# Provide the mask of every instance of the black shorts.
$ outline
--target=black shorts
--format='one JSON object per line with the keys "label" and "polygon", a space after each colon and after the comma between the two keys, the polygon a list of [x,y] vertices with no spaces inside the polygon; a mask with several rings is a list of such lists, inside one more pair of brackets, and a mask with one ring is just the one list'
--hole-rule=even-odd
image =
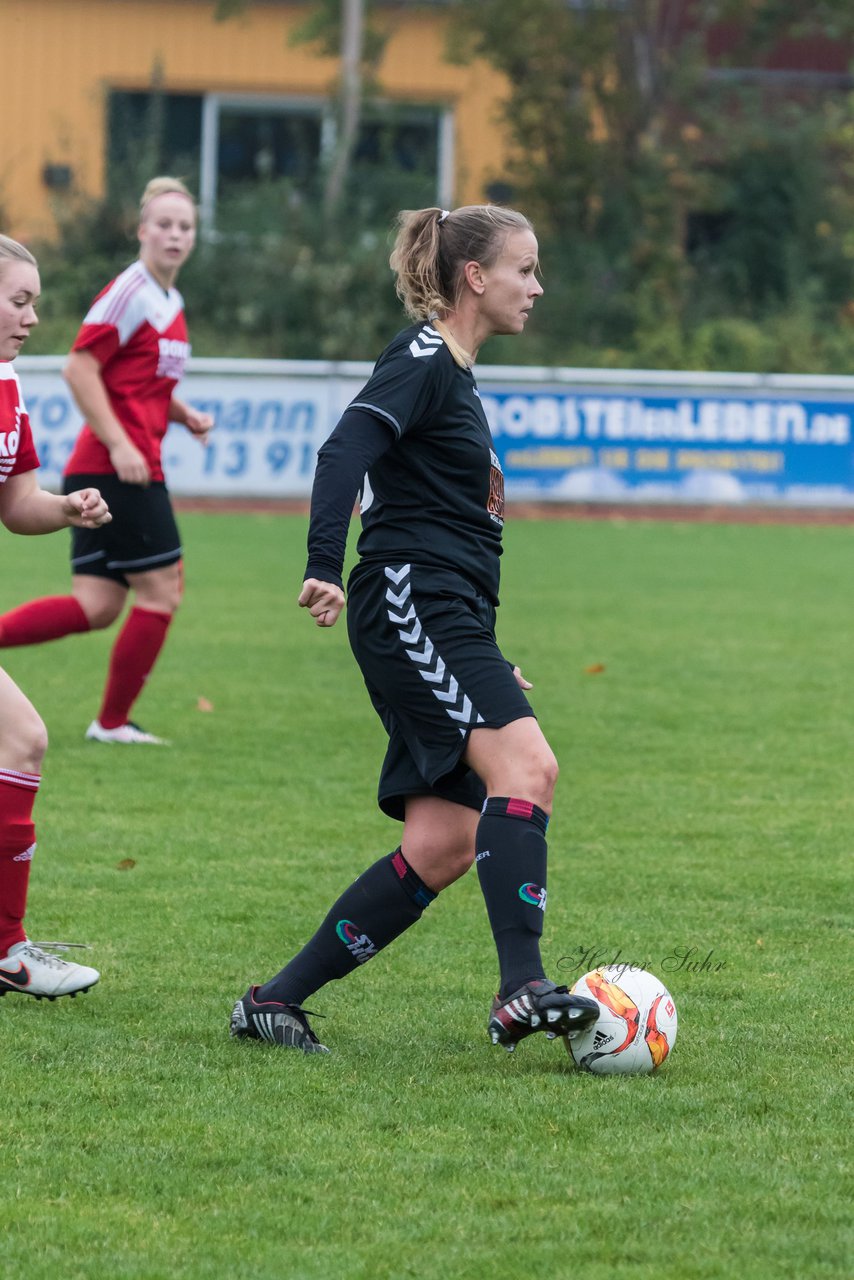
{"label": "black shorts", "polygon": [[127,586],[126,573],[140,573],[162,568],[180,561],[182,554],[180,537],[165,482],[153,482],[146,487],[125,483],[113,474],[78,474],[66,475],[63,487],[66,494],[84,488],[93,487],[99,490],[109,506],[113,518],[111,522],[96,529],[72,528],[71,565],[73,573],[107,578]]}
{"label": "black shorts", "polygon": [[359,565],[348,583],[347,619],[350,642],[374,706],[390,737],[377,791],[380,808],[390,816],[403,821],[406,796],[432,794],[480,810],[486,793],[482,781],[461,759],[473,727],[497,728],[534,714],[494,638],[495,609],[465,578],[453,572],[422,566],[397,563],[386,566]]}

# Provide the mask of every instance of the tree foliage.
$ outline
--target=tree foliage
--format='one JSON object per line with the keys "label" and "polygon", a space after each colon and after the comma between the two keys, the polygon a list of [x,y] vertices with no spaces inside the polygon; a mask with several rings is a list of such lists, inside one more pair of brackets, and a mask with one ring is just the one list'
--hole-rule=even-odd
{"label": "tree foliage", "polygon": [[[459,0],[447,6],[450,56],[466,64],[483,58],[505,75],[509,89],[501,120],[510,152],[506,168],[492,175],[494,196],[522,207],[538,228],[546,291],[523,344],[497,340],[484,358],[557,364],[849,372],[854,362],[854,98],[846,91],[820,92],[809,85],[783,89],[772,79],[738,73],[764,66],[784,40],[854,40],[854,7],[846,0],[482,0]],[[352,173],[332,219],[323,201],[323,172],[307,187],[272,180],[237,194],[218,210],[218,238],[201,243],[181,278],[192,310],[197,351],[278,356],[372,358],[401,319],[388,270],[389,229],[396,208],[434,203],[435,193],[390,164]],[[135,253],[127,192],[140,188],[140,168],[157,168],[159,121],[155,93],[145,139],[136,139],[115,169],[106,201],[59,210],[59,244],[49,247],[45,314],[78,318],[99,280]],[[311,49],[328,54],[340,47],[341,0],[317,0],[297,34]],[[366,1],[365,86],[369,96],[380,84],[382,43],[377,4]],[[222,15],[243,9],[252,0],[218,0]]]}
{"label": "tree foliage", "polygon": [[[790,0],[611,0],[475,0],[454,5],[451,51],[461,62],[483,57],[506,76],[510,89],[502,116],[512,156],[498,188],[533,217],[540,233],[548,282],[542,308],[556,332],[554,357],[569,361],[718,364],[775,358],[763,338],[794,307],[806,325],[829,324],[854,292],[854,267],[841,233],[854,214],[850,185],[839,180],[842,121],[851,107],[812,93],[785,94],[733,69],[758,66],[786,38],[821,35],[840,40],[854,33],[854,14],[846,0],[828,0],[808,5]],[[710,48],[723,30],[729,35],[729,56],[713,63]]]}

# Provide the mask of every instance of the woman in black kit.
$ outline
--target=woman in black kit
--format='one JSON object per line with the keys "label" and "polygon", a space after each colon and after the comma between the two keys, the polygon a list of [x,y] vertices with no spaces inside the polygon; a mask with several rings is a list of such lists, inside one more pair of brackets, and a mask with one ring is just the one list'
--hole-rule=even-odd
{"label": "woman in black kit", "polygon": [[276,977],[248,991],[233,1007],[230,1034],[313,1052],[327,1052],[311,1029],[300,1004],[323,985],[356,969],[417,921],[428,904],[475,863],[500,961],[500,987],[488,1016],[488,1035],[508,1050],[534,1031],[565,1035],[589,1026],[599,1013],[596,1004],[546,980],[539,951],[546,900],[546,833],[558,768],[523,690],[531,687],[501,654],[494,635],[504,506],[503,478],[471,369],[480,347],[491,335],[520,333],[542,288],[536,276],[539,246],[526,217],[501,207],[476,204],[447,212],[436,208],[402,212],[391,260],[398,293],[413,324],[394,339],[320,451],[312,495],[307,568],[299,601],[322,627],[334,626],[345,604],[341,572],[350,517],[358,492],[362,492],[359,562],[348,581],[348,629],[352,649],[390,739],[377,792],[381,810],[404,823],[401,846],[367,869],[338,899],[313,937]]}

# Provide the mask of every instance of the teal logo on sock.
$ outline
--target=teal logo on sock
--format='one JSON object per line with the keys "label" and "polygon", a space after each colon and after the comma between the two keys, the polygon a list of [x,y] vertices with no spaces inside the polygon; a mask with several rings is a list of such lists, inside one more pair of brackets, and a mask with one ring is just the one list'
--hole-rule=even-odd
{"label": "teal logo on sock", "polygon": [[359,963],[364,963],[377,953],[377,949],[370,938],[365,934],[361,933],[356,925],[348,920],[340,920],[336,926],[336,934]]}
{"label": "teal logo on sock", "polygon": [[526,883],[519,887],[519,897],[525,902],[538,907],[543,913],[546,908],[547,892],[545,888],[532,883]]}

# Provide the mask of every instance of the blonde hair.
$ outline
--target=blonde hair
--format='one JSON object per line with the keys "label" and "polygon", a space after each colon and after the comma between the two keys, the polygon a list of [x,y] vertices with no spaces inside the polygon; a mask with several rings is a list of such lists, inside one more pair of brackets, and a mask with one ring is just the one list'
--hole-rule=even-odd
{"label": "blonde hair", "polygon": [[170,194],[178,194],[187,198],[195,208],[195,201],[193,195],[183,181],[171,176],[162,175],[153,178],[148,182],[141,196],[139,210],[140,221],[144,220],[148,204],[154,199],[160,196]]}
{"label": "blonde hair", "polygon": [[33,254],[23,245],[7,236],[0,234],[0,271],[2,271],[6,261],[22,261],[37,267],[37,261]]}
{"label": "blonde hair", "polygon": [[450,211],[434,208],[401,211],[397,219],[398,230],[389,262],[396,277],[396,291],[408,316],[414,321],[441,318],[454,310],[460,298],[465,262],[476,261],[486,268],[495,264],[502,252],[507,238],[513,231],[534,230],[529,220],[521,213],[495,205],[469,205]]}

